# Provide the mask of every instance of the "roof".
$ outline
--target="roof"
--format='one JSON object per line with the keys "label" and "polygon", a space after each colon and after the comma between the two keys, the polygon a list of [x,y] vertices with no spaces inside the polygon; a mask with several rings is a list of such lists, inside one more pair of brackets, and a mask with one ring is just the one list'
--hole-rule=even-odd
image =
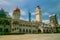
{"label": "roof", "polygon": [[14,7],[13,12],[18,12],[16,11],[20,12],[20,10],[17,6],[17,8],[15,8]]}

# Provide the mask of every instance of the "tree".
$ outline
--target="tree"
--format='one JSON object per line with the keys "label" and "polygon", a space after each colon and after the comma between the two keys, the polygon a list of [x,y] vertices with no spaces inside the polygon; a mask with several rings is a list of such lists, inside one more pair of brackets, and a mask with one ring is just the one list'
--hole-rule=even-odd
{"label": "tree", "polygon": [[10,25],[10,22],[7,20],[9,19],[3,18],[0,19],[0,24],[3,25]]}
{"label": "tree", "polygon": [[0,10],[0,18],[7,18],[8,16],[8,12],[6,12],[2,7]]}

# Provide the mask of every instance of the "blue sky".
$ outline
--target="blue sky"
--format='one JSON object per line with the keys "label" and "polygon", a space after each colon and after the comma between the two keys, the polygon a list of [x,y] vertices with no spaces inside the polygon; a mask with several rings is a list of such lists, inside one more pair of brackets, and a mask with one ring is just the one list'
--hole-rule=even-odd
{"label": "blue sky", "polygon": [[53,13],[57,14],[58,21],[60,24],[60,0],[0,0],[0,8],[4,8],[7,12],[8,11],[11,16],[12,16],[13,9],[18,6],[21,12],[21,14],[20,19],[24,20],[28,20],[28,12],[31,12],[32,16],[32,20],[35,20],[35,12],[36,6],[38,6],[39,5],[41,9],[42,13],[41,11],[42,15],[42,18],[43,22],[47,23],[48,22],[49,24],[49,15],[53,14]]}

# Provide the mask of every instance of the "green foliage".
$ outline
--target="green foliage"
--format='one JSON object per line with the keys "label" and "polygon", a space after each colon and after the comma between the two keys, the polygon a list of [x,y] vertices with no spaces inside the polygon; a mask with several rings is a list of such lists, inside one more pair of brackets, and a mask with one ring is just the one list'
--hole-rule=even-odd
{"label": "green foliage", "polygon": [[8,12],[6,12],[2,7],[0,10],[0,18],[7,18]]}
{"label": "green foliage", "polygon": [[3,25],[10,25],[10,21],[9,23],[8,19],[4,18],[0,18],[0,24]]}

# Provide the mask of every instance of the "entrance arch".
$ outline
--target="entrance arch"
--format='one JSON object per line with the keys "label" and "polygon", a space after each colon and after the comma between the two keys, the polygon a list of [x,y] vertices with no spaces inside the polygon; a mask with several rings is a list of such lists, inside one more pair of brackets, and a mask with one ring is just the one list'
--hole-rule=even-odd
{"label": "entrance arch", "polygon": [[41,33],[41,31],[42,30],[38,29],[38,33]]}

